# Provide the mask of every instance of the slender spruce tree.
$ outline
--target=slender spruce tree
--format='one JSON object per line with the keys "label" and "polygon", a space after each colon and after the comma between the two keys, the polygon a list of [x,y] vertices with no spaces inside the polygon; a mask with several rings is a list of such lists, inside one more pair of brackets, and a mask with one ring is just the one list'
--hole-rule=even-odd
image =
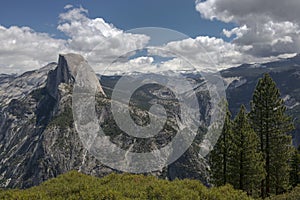
{"label": "slender spruce tree", "polygon": [[212,182],[215,186],[219,186],[224,185],[229,182],[228,175],[229,177],[228,165],[229,159],[231,155],[232,139],[233,135],[232,134],[232,125],[231,114],[228,108],[228,103],[224,101],[226,108],[226,113],[225,117],[224,124],[221,134],[213,150],[211,151],[209,159],[211,171]]}
{"label": "slender spruce tree", "polygon": [[252,128],[249,121],[245,106],[242,105],[239,112],[235,118],[233,122],[233,134],[234,136],[232,142],[232,154],[229,162],[230,180],[229,182],[237,189],[244,190],[250,195],[257,194],[258,186],[261,180],[263,180],[265,175],[264,169],[264,165],[262,153],[258,151],[257,147],[259,143],[259,139],[258,137]]}
{"label": "slender spruce tree", "polygon": [[259,80],[253,95],[253,98],[251,104],[251,110],[250,115],[252,127],[259,137],[259,149],[263,154],[265,165],[266,176],[264,180],[261,181],[260,192],[261,197],[271,196],[269,194],[279,194],[287,188],[289,179],[289,162],[291,158],[292,146],[292,141],[291,136],[287,134],[294,128],[290,117],[286,115],[286,108],[282,99],[281,99],[279,90],[269,74],[264,74],[263,78]]}

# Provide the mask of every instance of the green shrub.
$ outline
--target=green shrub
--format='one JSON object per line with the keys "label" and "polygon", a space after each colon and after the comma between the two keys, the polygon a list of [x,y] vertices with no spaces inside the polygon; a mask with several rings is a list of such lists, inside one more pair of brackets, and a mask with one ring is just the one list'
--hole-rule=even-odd
{"label": "green shrub", "polygon": [[300,198],[300,185],[297,186],[291,191],[280,195],[274,196],[268,199],[273,200],[299,200]]}
{"label": "green shrub", "polygon": [[229,185],[218,188],[208,189],[198,181],[194,180],[180,180],[170,181],[164,180],[151,176],[124,174],[111,174],[102,178],[98,178],[82,174],[75,171],[72,171],[58,177],[47,181],[38,186],[23,190],[0,190],[0,199],[29,200],[35,199],[48,200],[61,200],[70,199],[91,200],[96,199],[125,200],[134,199],[138,200],[157,199],[163,199],[170,200],[174,199],[191,200],[241,200],[248,200],[250,199],[244,192],[235,190]]}

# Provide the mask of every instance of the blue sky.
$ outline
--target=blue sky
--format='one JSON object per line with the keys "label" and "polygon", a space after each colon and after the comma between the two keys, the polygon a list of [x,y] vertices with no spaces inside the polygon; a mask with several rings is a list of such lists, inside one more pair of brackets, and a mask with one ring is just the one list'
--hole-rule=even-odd
{"label": "blue sky", "polygon": [[[130,56],[126,62],[121,59],[114,67],[115,72],[140,69],[144,71],[167,70],[180,70],[186,67],[179,59],[166,53],[171,52],[182,57],[198,68],[205,69],[212,66],[218,70],[239,65],[245,63],[259,63],[271,61],[293,56],[300,52],[300,0],[294,0],[283,1],[279,0],[188,0],[96,0],[75,1],[59,0],[28,0],[24,1],[10,0],[1,0],[0,5],[0,73],[18,73],[39,68],[50,62],[56,61],[59,54],[72,52],[83,55],[97,72],[109,65],[113,60],[132,51],[151,47],[152,36],[142,31],[129,34],[126,30],[143,27],[160,27],[168,28],[153,35],[160,36],[162,40],[168,41],[158,47],[165,51],[152,49],[144,55]],[[168,37],[174,33],[168,29],[178,31],[191,38],[173,37]],[[154,58],[162,58],[160,64]],[[163,58],[173,58],[168,60]]]}
{"label": "blue sky", "polygon": [[90,0],[80,1],[60,0],[54,1],[28,0],[24,1],[14,0],[6,0],[1,1],[0,12],[0,23],[6,27],[14,25],[21,26],[28,26],[39,32],[45,32],[53,34],[57,37],[65,37],[64,34],[56,29],[59,14],[64,12],[64,6],[70,4],[77,6],[82,6],[89,11],[88,17],[93,18],[100,17],[113,24],[120,29],[125,30],[142,27],[160,27],[169,28],[183,33],[191,37],[195,37],[199,35],[205,35],[226,38],[222,32],[224,28],[230,29],[234,27],[234,23],[225,23],[217,20],[211,21],[200,17],[200,13],[195,10],[195,0],[119,0]]}

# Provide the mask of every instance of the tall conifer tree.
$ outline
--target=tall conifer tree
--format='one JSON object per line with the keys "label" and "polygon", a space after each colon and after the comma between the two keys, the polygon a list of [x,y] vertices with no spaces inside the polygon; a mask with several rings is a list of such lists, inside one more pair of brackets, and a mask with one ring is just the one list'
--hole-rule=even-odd
{"label": "tall conifer tree", "polygon": [[291,137],[287,133],[294,129],[290,117],[285,114],[286,108],[282,99],[281,99],[279,90],[269,74],[265,74],[259,81],[254,92],[251,104],[251,110],[250,115],[252,127],[253,127],[259,138],[259,148],[263,155],[265,164],[266,178],[261,183],[261,196],[264,197],[268,196],[273,193],[278,194],[287,188],[289,173],[289,161],[291,157],[292,148],[291,145]]}
{"label": "tall conifer tree", "polygon": [[229,103],[225,102],[226,106],[226,117],[225,115],[224,125],[220,136],[216,144],[210,154],[210,160],[209,158],[210,163],[212,180],[212,183],[217,186],[225,185],[229,181],[228,176],[229,176],[228,165],[229,159],[231,155],[232,135],[232,125],[231,114],[228,108],[228,104]]}
{"label": "tall conifer tree", "polygon": [[246,112],[246,108],[242,105],[239,112],[235,118],[233,124],[233,136],[232,147],[232,156],[229,161],[230,171],[230,182],[235,188],[240,189],[245,191],[249,194],[257,193],[259,182],[264,179],[265,174],[264,170],[263,159],[262,153],[258,151],[259,138],[254,131],[251,126]]}

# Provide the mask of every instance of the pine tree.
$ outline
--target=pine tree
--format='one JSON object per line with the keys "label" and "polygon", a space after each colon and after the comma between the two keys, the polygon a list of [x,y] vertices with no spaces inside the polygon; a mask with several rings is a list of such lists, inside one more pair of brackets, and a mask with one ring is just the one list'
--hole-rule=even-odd
{"label": "pine tree", "polygon": [[298,186],[296,185],[300,184],[300,144],[297,149],[295,148],[294,148],[292,157],[291,162],[290,181],[290,185],[293,187]]}
{"label": "pine tree", "polygon": [[251,104],[251,110],[250,115],[252,126],[255,131],[258,135],[260,142],[259,148],[263,155],[265,164],[266,178],[261,183],[261,195],[263,198],[273,193],[278,194],[287,188],[289,173],[289,166],[288,162],[291,157],[291,137],[287,133],[294,129],[290,118],[285,114],[286,108],[283,103],[283,101],[280,97],[280,93],[275,83],[272,79],[269,74],[265,74],[259,81],[254,92]]}
{"label": "pine tree", "polygon": [[262,153],[258,151],[257,147],[259,143],[259,139],[254,131],[251,126],[246,112],[246,108],[242,105],[239,112],[235,118],[233,124],[233,134],[234,136],[232,142],[232,155],[229,162],[230,170],[230,183],[237,189],[245,190],[248,194],[252,194],[257,191],[258,187],[257,186],[264,177],[265,173],[264,174],[263,158]]}
{"label": "pine tree", "polygon": [[209,159],[211,171],[212,182],[215,186],[219,186],[224,185],[229,182],[228,178],[229,174],[228,169],[228,162],[230,155],[231,151],[232,129],[232,125],[231,114],[228,108],[228,104],[229,103],[225,102],[226,106],[226,114],[224,122],[224,125],[220,136],[213,150],[211,151]]}

